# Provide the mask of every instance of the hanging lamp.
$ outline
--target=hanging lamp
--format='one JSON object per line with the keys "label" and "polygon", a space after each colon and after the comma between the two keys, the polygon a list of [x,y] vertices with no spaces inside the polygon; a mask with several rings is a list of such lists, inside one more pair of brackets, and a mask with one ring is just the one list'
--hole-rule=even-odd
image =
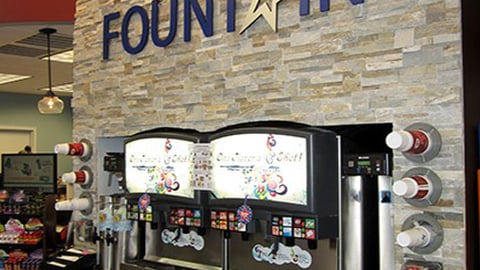
{"label": "hanging lamp", "polygon": [[47,52],[48,74],[48,85],[49,89],[45,95],[42,99],[38,101],[37,105],[38,111],[42,114],[62,114],[64,106],[64,102],[57,96],[55,94],[52,90],[51,62],[50,57],[51,52],[50,51],[50,35],[56,33],[56,29],[50,28],[42,28],[38,32],[45,34],[47,39]]}

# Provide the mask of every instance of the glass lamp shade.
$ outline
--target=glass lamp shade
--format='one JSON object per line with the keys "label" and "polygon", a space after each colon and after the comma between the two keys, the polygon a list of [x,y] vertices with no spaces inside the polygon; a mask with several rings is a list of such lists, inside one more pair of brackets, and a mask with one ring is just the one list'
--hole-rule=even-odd
{"label": "glass lamp shade", "polygon": [[63,112],[64,107],[64,103],[60,98],[55,95],[50,95],[46,94],[42,99],[38,101],[37,107],[39,112],[42,114],[59,114]]}

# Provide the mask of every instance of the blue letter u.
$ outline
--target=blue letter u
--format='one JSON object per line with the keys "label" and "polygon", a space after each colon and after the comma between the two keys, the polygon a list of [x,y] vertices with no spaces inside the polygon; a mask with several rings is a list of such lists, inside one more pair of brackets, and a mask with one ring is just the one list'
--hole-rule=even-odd
{"label": "blue letter u", "polygon": [[177,20],[178,4],[178,0],[170,0],[170,23],[169,34],[165,39],[161,39],[158,32],[159,16],[159,12],[158,1],[156,0],[152,2],[152,25],[151,30],[152,40],[155,45],[161,47],[165,47],[170,44],[173,40],[176,34]]}

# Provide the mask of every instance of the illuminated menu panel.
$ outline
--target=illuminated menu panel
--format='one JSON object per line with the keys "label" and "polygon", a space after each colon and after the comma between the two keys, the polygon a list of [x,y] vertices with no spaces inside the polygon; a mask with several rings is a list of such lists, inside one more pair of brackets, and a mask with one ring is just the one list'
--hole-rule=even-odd
{"label": "illuminated menu panel", "polygon": [[170,211],[169,219],[169,223],[173,225],[184,226],[201,227],[202,223],[201,224],[202,218],[202,213],[201,209],[183,208],[171,208]]}
{"label": "illuminated menu panel", "polygon": [[316,227],[314,218],[297,217],[287,216],[273,216],[271,221],[272,227],[272,235],[276,236],[291,237],[311,240],[316,238]]}
{"label": "illuminated menu panel", "polygon": [[247,230],[247,224],[246,224],[239,222],[236,213],[231,211],[219,211],[213,210],[211,211],[210,212],[210,217],[211,223],[210,227],[213,229],[240,232],[246,232]]}
{"label": "illuminated menu panel", "polygon": [[302,205],[307,205],[307,138],[294,136],[264,133],[254,133],[252,134],[240,134],[217,138],[210,142],[212,154],[212,169],[211,174],[213,185],[213,192],[217,199],[242,199],[246,196],[250,199],[265,200]]}
{"label": "illuminated menu panel", "polygon": [[194,198],[194,190],[191,182],[190,165],[190,152],[193,142],[183,140],[164,138],[144,138],[128,142],[125,146],[125,170],[126,184],[127,188],[130,193],[152,193],[190,198]]}
{"label": "illuminated menu panel", "polygon": [[132,204],[130,202],[127,206],[127,219],[130,220],[137,220],[151,222],[153,219],[153,209],[151,205],[147,205],[147,206],[143,208],[139,208],[138,204]]}

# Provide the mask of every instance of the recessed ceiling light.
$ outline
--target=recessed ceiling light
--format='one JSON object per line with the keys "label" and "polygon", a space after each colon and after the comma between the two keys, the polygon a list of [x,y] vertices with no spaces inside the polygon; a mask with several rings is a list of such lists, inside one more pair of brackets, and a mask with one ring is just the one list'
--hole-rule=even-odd
{"label": "recessed ceiling light", "polygon": [[[57,92],[73,92],[73,84],[69,83],[69,84],[58,85],[56,86],[52,86],[52,91]],[[50,88],[47,87],[39,89],[41,91],[48,91],[49,89]]]}
{"label": "recessed ceiling light", "polygon": [[33,77],[31,76],[22,75],[14,74],[10,74],[0,73],[0,85],[22,80],[27,79]]}
{"label": "recessed ceiling light", "polygon": [[[50,56],[51,61],[55,61],[69,63],[73,63],[73,50],[69,50],[67,51],[66,51],[56,54]],[[45,57],[41,59],[43,60],[47,60],[48,57]]]}

